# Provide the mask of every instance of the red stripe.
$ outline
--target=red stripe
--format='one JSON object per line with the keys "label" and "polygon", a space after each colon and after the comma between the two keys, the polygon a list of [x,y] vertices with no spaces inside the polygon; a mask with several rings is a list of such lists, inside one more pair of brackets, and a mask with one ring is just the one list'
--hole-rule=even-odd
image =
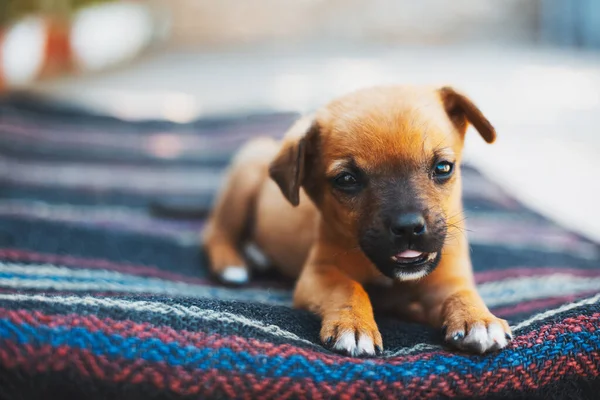
{"label": "red stripe", "polygon": [[19,368],[31,373],[64,371],[73,366],[81,376],[123,384],[150,384],[158,390],[185,396],[209,397],[221,391],[233,398],[279,398],[296,397],[322,399],[335,395],[350,399],[358,396],[375,399],[396,397],[409,398],[433,398],[443,396],[469,396],[500,392],[504,390],[518,390],[537,389],[557,380],[575,376],[594,378],[599,376],[600,352],[596,351],[586,354],[569,354],[550,360],[540,366],[532,364],[526,368],[520,365],[510,369],[506,368],[486,372],[479,376],[469,374],[461,375],[453,371],[444,376],[433,375],[425,379],[415,378],[408,383],[379,381],[325,382],[317,383],[310,379],[274,378],[256,376],[233,371],[225,373],[216,369],[191,370],[162,363],[151,363],[140,360],[110,359],[106,357],[96,357],[88,351],[66,347],[54,348],[48,345],[38,347],[30,345],[20,346],[6,340],[0,348],[0,363],[10,369]]}
{"label": "red stripe", "polygon": [[475,277],[477,283],[481,283],[506,279],[526,277],[545,275],[563,274],[580,277],[595,277],[600,276],[600,270],[596,269],[584,270],[580,269],[568,268],[540,267],[523,267],[519,268],[512,268],[488,271],[476,272]]}
{"label": "red stripe", "polygon": [[[193,331],[178,330],[165,326],[156,326],[149,323],[137,323],[130,320],[116,320],[89,315],[84,316],[75,314],[61,315],[49,315],[38,311],[18,310],[9,310],[0,308],[0,318],[5,318],[16,324],[26,324],[32,327],[46,326],[50,328],[65,327],[73,328],[77,327],[86,329],[92,332],[102,332],[108,335],[118,335],[126,338],[133,337],[144,339],[156,338],[165,343],[175,342],[183,346],[219,348],[229,348],[237,352],[246,352],[254,356],[260,355],[288,357],[296,355],[300,355],[311,361],[318,360],[326,364],[339,364],[339,360],[352,363],[362,363],[362,361],[330,353],[301,348],[287,344],[278,345],[254,339],[248,339],[237,336],[224,336]],[[568,318],[559,323],[544,325],[534,331],[515,337],[510,347],[529,347],[531,344],[545,342],[565,333],[577,333],[585,329],[594,333],[600,319],[600,313],[596,313],[590,316],[582,315],[572,318]],[[370,360],[374,363],[395,365],[418,360],[425,360],[435,355],[463,357],[450,352],[441,350],[411,355],[399,356],[392,358]]]}

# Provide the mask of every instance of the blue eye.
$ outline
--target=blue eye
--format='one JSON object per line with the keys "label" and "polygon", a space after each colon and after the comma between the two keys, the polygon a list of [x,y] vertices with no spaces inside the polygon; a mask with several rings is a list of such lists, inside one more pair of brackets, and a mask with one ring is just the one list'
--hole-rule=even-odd
{"label": "blue eye", "polygon": [[435,164],[433,172],[434,177],[438,179],[444,179],[449,178],[452,174],[454,167],[453,163],[446,161],[442,161]]}

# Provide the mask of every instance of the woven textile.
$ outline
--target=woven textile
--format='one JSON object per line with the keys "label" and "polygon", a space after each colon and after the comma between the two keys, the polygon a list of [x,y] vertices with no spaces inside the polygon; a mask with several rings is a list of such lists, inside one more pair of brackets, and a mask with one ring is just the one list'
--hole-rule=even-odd
{"label": "woven textile", "polygon": [[280,136],[296,116],[287,114],[269,114],[201,120],[184,126],[161,122],[131,123],[13,98],[0,103],[0,399],[145,399],[424,398],[598,398],[600,359],[600,247],[531,211],[467,165],[464,170],[464,194],[472,256],[480,292],[495,314],[510,321],[516,338],[506,350],[483,356],[465,355],[444,348],[439,331],[385,317],[377,317],[386,350],[381,358],[353,359],[334,354],[318,344],[319,320],[310,314],[290,308],[292,283],[268,274],[255,277],[249,286],[233,290],[210,281],[198,242],[202,220],[158,219],[149,210],[153,200],[165,199],[209,206],[231,153],[250,137],[260,134]]}

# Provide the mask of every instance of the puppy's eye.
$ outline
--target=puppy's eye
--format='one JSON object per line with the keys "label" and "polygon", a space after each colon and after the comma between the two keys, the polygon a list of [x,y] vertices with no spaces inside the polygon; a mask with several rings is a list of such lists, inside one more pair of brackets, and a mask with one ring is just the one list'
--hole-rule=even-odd
{"label": "puppy's eye", "polygon": [[353,191],[359,188],[360,184],[356,176],[352,174],[347,172],[343,172],[335,177],[333,180],[334,186],[340,189],[348,191]]}
{"label": "puppy's eye", "polygon": [[435,164],[433,171],[433,174],[434,178],[441,180],[447,179],[448,178],[452,175],[454,168],[454,164],[450,162],[446,161],[442,161]]}

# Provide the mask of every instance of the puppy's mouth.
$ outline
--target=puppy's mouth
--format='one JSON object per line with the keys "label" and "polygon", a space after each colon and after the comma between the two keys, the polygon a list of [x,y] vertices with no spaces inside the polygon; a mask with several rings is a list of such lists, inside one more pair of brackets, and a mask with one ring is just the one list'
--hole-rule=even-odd
{"label": "puppy's mouth", "polygon": [[422,252],[414,250],[405,250],[391,257],[391,259],[394,263],[400,267],[409,268],[414,267],[418,267],[422,265],[426,264],[432,261],[436,258],[437,252],[431,253]]}
{"label": "puppy's mouth", "polygon": [[414,250],[404,250],[391,257],[392,262],[389,269],[387,269],[388,276],[398,281],[407,281],[418,280],[425,277],[434,270],[440,259],[438,252],[422,252]]}
{"label": "puppy's mouth", "polygon": [[384,276],[397,281],[403,281],[418,280],[425,277],[435,269],[441,260],[441,248],[437,246],[438,241],[435,237],[430,240],[422,240],[421,243],[403,243],[393,244],[389,247],[385,240],[364,240],[361,244],[361,249],[367,257],[373,264]]}

